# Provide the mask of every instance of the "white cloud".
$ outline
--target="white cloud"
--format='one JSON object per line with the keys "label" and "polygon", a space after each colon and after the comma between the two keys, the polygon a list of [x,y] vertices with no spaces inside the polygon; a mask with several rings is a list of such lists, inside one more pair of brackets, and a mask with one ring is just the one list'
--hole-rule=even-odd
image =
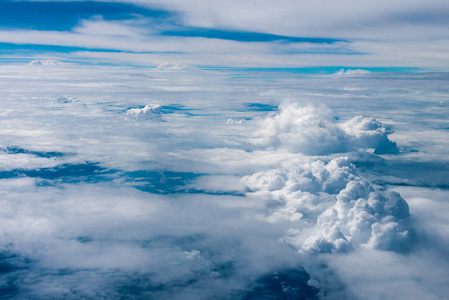
{"label": "white cloud", "polygon": [[241,177],[237,176],[229,175],[210,175],[208,176],[201,176],[194,181],[190,184],[186,186],[187,189],[192,188],[198,190],[202,190],[207,192],[216,193],[243,193],[246,187],[240,181]]}
{"label": "white cloud", "polygon": [[434,253],[423,251],[408,255],[399,255],[392,252],[366,249],[361,249],[350,255],[337,255],[333,257],[331,255],[326,258],[326,263],[329,267],[326,276],[330,281],[334,272],[347,274],[341,278],[341,280],[347,291],[354,299],[366,299],[373,300],[381,298],[388,299],[438,299],[445,298],[448,291],[447,284],[448,282],[444,271],[448,266],[446,261],[440,257],[437,258]]}
{"label": "white cloud", "polygon": [[352,76],[361,76],[366,75],[372,73],[368,71],[367,70],[359,69],[354,70],[350,69],[346,70],[342,69],[334,74],[337,74],[335,75]]}
{"label": "white cloud", "polygon": [[169,70],[180,70],[184,68],[180,65],[172,62],[164,62],[157,65],[157,69],[160,70],[166,71]]}
{"label": "white cloud", "polygon": [[34,66],[59,66],[65,64],[61,62],[56,60],[33,60],[27,65]]}
{"label": "white cloud", "polygon": [[316,155],[343,152],[347,152],[348,147],[344,131],[336,124],[332,120],[331,111],[325,107],[317,107],[311,106],[301,107],[297,104],[291,103],[279,107],[279,113],[262,121],[260,125],[261,129],[256,135],[261,137],[256,139],[255,143],[260,145],[277,147],[282,146],[293,152],[301,152],[307,154],[314,154]]}
{"label": "white cloud", "polygon": [[161,105],[151,104],[149,104],[142,108],[139,108],[129,109],[126,114],[131,117],[133,117],[139,119],[148,119],[146,120],[155,119],[161,119]]}
{"label": "white cloud", "polygon": [[311,105],[302,107],[296,103],[282,104],[279,108],[279,112],[260,121],[259,125],[260,129],[256,134],[253,142],[257,145],[267,146],[276,148],[281,147],[293,152],[300,152],[309,155],[324,155],[334,153],[341,153],[351,151],[357,148],[367,149],[372,148],[376,154],[394,153],[398,152],[396,144],[388,139],[388,135],[394,132],[391,128],[372,118],[366,118],[358,116],[344,123],[337,123],[332,116],[332,111],[325,106],[317,107]]}
{"label": "white cloud", "polygon": [[71,157],[40,157],[36,155],[32,154],[15,154],[4,152],[0,150],[0,172],[6,172],[16,170],[31,170],[43,168],[52,168],[62,164],[69,163],[75,164],[78,163],[83,163],[79,159]]}
{"label": "white cloud", "polygon": [[375,119],[361,116],[357,116],[342,124],[342,126],[346,133],[351,137],[355,147],[372,148],[376,154],[398,153],[398,149],[396,143],[389,140],[388,136],[394,132],[391,127],[383,124]]}
{"label": "white cloud", "polygon": [[[137,39],[144,38],[144,35],[152,31],[145,28],[143,25],[147,24],[144,19],[137,20],[115,21],[106,21],[100,18],[95,20],[81,20],[80,24],[73,28],[73,32],[91,36],[105,36],[128,37]],[[149,26],[145,27],[148,28]]]}
{"label": "white cloud", "polygon": [[396,193],[385,194],[375,189],[369,182],[358,176],[354,167],[347,158],[337,158],[326,164],[320,161],[301,166],[294,165],[286,170],[276,170],[261,172],[243,178],[243,182],[253,191],[252,197],[260,197],[279,202],[267,220],[275,221],[281,219],[287,219],[293,222],[305,220],[307,224],[300,224],[304,230],[291,230],[286,240],[302,251],[331,253],[336,252],[345,252],[357,247],[365,247],[374,249],[391,250],[402,252],[409,251],[409,246],[414,239],[413,230],[407,222],[409,211],[407,203]]}
{"label": "white cloud", "polygon": [[247,120],[243,119],[235,120],[235,119],[230,118],[225,122],[228,124],[235,125],[242,124]]}

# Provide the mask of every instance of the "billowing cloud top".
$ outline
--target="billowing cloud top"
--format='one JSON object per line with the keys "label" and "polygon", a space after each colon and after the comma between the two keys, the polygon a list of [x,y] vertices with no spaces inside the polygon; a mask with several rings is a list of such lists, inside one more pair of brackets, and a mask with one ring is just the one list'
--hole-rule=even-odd
{"label": "billowing cloud top", "polygon": [[139,108],[129,109],[126,114],[131,117],[137,118],[140,119],[161,119],[161,108],[163,108],[159,105],[153,104],[149,104],[142,108]]}
{"label": "billowing cloud top", "polygon": [[253,142],[258,145],[268,146],[276,148],[281,147],[293,152],[299,152],[310,155],[321,155],[335,153],[341,153],[354,150],[358,148],[367,149],[373,149],[375,153],[383,154],[390,153],[397,153],[398,151],[396,144],[388,139],[388,135],[394,131],[373,118],[365,118],[361,116],[355,117],[344,123],[337,122],[328,108],[323,106],[319,107],[311,106],[302,107],[295,103],[288,103],[280,106],[278,112],[267,118],[260,121],[260,129],[257,133]]}
{"label": "billowing cloud top", "polygon": [[369,182],[358,176],[354,166],[350,162],[348,158],[343,157],[332,160],[326,164],[320,160],[302,166],[294,165],[285,170],[279,169],[261,172],[242,178],[244,182],[252,192],[250,196],[277,202],[267,219],[274,222],[285,219],[298,223],[299,230],[291,229],[285,240],[302,251],[316,252],[320,253],[345,252],[355,248],[361,247],[408,252],[414,238],[413,230],[407,220],[409,216],[409,209],[407,203],[396,193],[385,194],[375,189]]}

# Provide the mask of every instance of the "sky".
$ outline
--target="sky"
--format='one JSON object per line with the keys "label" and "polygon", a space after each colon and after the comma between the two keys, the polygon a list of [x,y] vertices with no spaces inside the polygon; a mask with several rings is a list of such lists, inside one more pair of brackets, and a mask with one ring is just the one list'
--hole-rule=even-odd
{"label": "sky", "polygon": [[449,292],[449,154],[448,22],[449,4],[445,1],[225,1],[142,1],[0,1],[0,299],[326,299],[444,299]]}
{"label": "sky", "polygon": [[25,61],[31,57],[56,59],[71,62],[96,64],[105,63],[120,65],[155,66],[165,62],[187,65],[223,67],[249,67],[294,68],[322,66],[375,67],[447,68],[449,4],[443,0],[388,1],[384,0],[374,2],[349,0],[339,1],[296,1],[292,0],[272,1],[175,1],[132,0],[126,1],[25,1],[2,0],[0,15],[0,56],[3,61]]}

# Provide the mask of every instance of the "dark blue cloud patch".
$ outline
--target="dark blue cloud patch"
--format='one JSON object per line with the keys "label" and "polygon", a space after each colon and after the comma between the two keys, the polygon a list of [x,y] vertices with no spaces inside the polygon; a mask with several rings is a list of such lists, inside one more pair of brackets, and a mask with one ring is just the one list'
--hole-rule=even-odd
{"label": "dark blue cloud patch", "polygon": [[50,180],[63,180],[67,182],[95,182],[99,181],[99,178],[103,178],[102,175],[106,175],[106,169],[102,168],[96,163],[87,162],[82,164],[64,164],[51,168],[45,168],[30,170],[22,170],[0,171],[0,179],[4,179],[21,177],[25,177],[40,178]]}
{"label": "dark blue cloud patch", "polygon": [[90,176],[95,175],[104,170],[105,169],[101,167],[94,163],[87,162],[84,164],[64,164],[54,168],[47,168],[34,171],[29,171],[27,175],[31,177],[39,177],[47,179],[55,179],[63,177],[86,177]]}
{"label": "dark blue cloud patch", "polygon": [[8,147],[4,148],[0,148],[0,151],[3,151],[9,154],[27,154],[45,158],[56,157],[62,157],[66,155],[65,153],[52,151],[48,152],[42,151],[33,151],[18,147]]}
{"label": "dark blue cloud patch", "polygon": [[180,192],[189,192],[184,187],[203,174],[184,172],[177,172],[161,170],[150,170],[148,171],[143,170],[139,171],[129,172],[122,175],[126,182],[131,183],[131,185],[142,191],[160,194],[168,194]]}
{"label": "dark blue cloud patch", "polygon": [[445,189],[449,189],[449,163],[445,162],[419,161],[395,160],[397,161],[389,160],[381,163],[377,163],[369,168],[373,171],[381,175],[388,176],[390,177],[382,177],[375,182],[379,184],[388,184],[400,186],[414,186],[434,188]]}
{"label": "dark blue cloud patch", "polygon": [[7,299],[14,298],[20,294],[21,289],[18,284],[23,273],[28,271],[29,267],[31,261],[27,258],[12,253],[8,250],[4,250],[3,252],[0,252],[0,299]]}
{"label": "dark blue cloud patch", "polygon": [[281,299],[286,300],[309,300],[318,299],[318,290],[315,288],[308,285],[307,283],[311,277],[303,270],[299,269],[289,269],[264,276],[256,280],[255,286],[253,290],[243,297],[243,299],[248,300],[264,299],[267,300]]}
{"label": "dark blue cloud patch", "polygon": [[275,111],[279,108],[277,106],[269,104],[261,103],[246,103],[246,109],[247,111],[258,112],[266,112]]}
{"label": "dark blue cloud patch", "polygon": [[18,270],[23,269],[24,269],[24,267],[19,265],[19,262],[22,261],[22,265],[24,263],[22,258],[21,258],[16,255],[7,252],[0,253],[0,274],[5,275],[3,274],[11,273]]}
{"label": "dark blue cloud patch", "polygon": [[[17,54],[33,54],[37,52],[43,52],[66,53],[70,53],[78,51],[84,51],[87,49],[92,52],[106,52],[117,53],[124,52],[120,50],[108,49],[103,49],[97,48],[97,49],[78,47],[63,46],[53,45],[48,45],[26,44],[19,44],[21,45],[10,43],[0,43],[0,53],[10,54],[12,50]],[[29,62],[29,59],[25,60]]]}
{"label": "dark blue cloud patch", "polygon": [[187,108],[186,106],[179,104],[170,104],[172,105],[162,106],[161,108],[161,112],[165,114],[180,113],[188,113],[194,109],[190,108]]}

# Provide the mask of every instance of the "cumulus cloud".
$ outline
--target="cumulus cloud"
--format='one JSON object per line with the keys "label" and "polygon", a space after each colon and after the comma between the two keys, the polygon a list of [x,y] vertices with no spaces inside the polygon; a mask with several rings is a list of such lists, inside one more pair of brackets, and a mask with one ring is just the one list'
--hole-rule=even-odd
{"label": "cumulus cloud", "polygon": [[413,230],[408,222],[409,210],[407,203],[396,193],[385,194],[357,174],[355,167],[347,158],[343,157],[331,160],[327,164],[319,160],[315,162],[300,166],[294,165],[287,169],[279,169],[255,173],[242,179],[246,186],[253,192],[248,195],[277,202],[267,219],[274,222],[285,219],[295,222],[306,222],[306,225],[300,223],[303,228],[290,230],[285,240],[302,251],[322,253],[343,252],[362,247],[403,252],[408,251],[413,238]]}
{"label": "cumulus cloud", "polygon": [[236,120],[232,118],[230,118],[225,122],[228,124],[235,125],[242,124],[247,120],[243,119],[240,119]]}
{"label": "cumulus cloud", "polygon": [[350,76],[361,76],[366,75],[371,73],[371,72],[366,70],[360,69],[352,69],[344,70],[346,69],[342,69],[335,73],[335,75]]}
{"label": "cumulus cloud", "polygon": [[369,149],[374,149],[375,154],[397,153],[398,151],[396,144],[388,139],[388,135],[394,132],[391,128],[372,118],[367,118],[360,116],[355,117],[344,123],[340,123],[335,120],[330,109],[324,106],[314,106],[310,105],[303,107],[296,103],[282,104],[279,108],[279,112],[260,121],[260,130],[256,131],[256,136],[253,141],[256,145],[260,145],[278,148],[284,148],[292,152],[300,152],[309,155],[322,155],[352,151],[358,148]]}
{"label": "cumulus cloud", "polygon": [[46,67],[53,66],[60,66],[65,64],[65,63],[55,60],[33,60],[27,65],[34,66],[48,66]]}
{"label": "cumulus cloud", "polygon": [[382,123],[375,119],[370,117],[357,116],[342,124],[343,128],[355,147],[374,149],[374,153],[379,154],[397,154],[399,151],[395,142],[389,140],[388,135],[392,134],[394,131],[390,126],[382,124]]}
{"label": "cumulus cloud", "polygon": [[158,64],[156,69],[159,70],[165,71],[174,70],[179,70],[183,69],[183,66],[179,64],[171,62],[164,62],[159,64]]}
{"label": "cumulus cloud", "polygon": [[142,108],[138,108],[130,109],[127,111],[127,115],[134,118],[148,120],[160,120],[161,118],[161,110],[162,106],[160,105],[153,104],[149,104]]}
{"label": "cumulus cloud", "polygon": [[332,114],[331,110],[323,106],[319,107],[311,106],[301,107],[299,104],[293,103],[284,104],[279,107],[280,112],[261,121],[261,129],[257,134],[258,138],[255,139],[255,143],[265,146],[280,147],[284,147],[293,152],[301,152],[306,154],[317,155],[333,153],[346,152],[348,148],[345,131],[332,120]]}

